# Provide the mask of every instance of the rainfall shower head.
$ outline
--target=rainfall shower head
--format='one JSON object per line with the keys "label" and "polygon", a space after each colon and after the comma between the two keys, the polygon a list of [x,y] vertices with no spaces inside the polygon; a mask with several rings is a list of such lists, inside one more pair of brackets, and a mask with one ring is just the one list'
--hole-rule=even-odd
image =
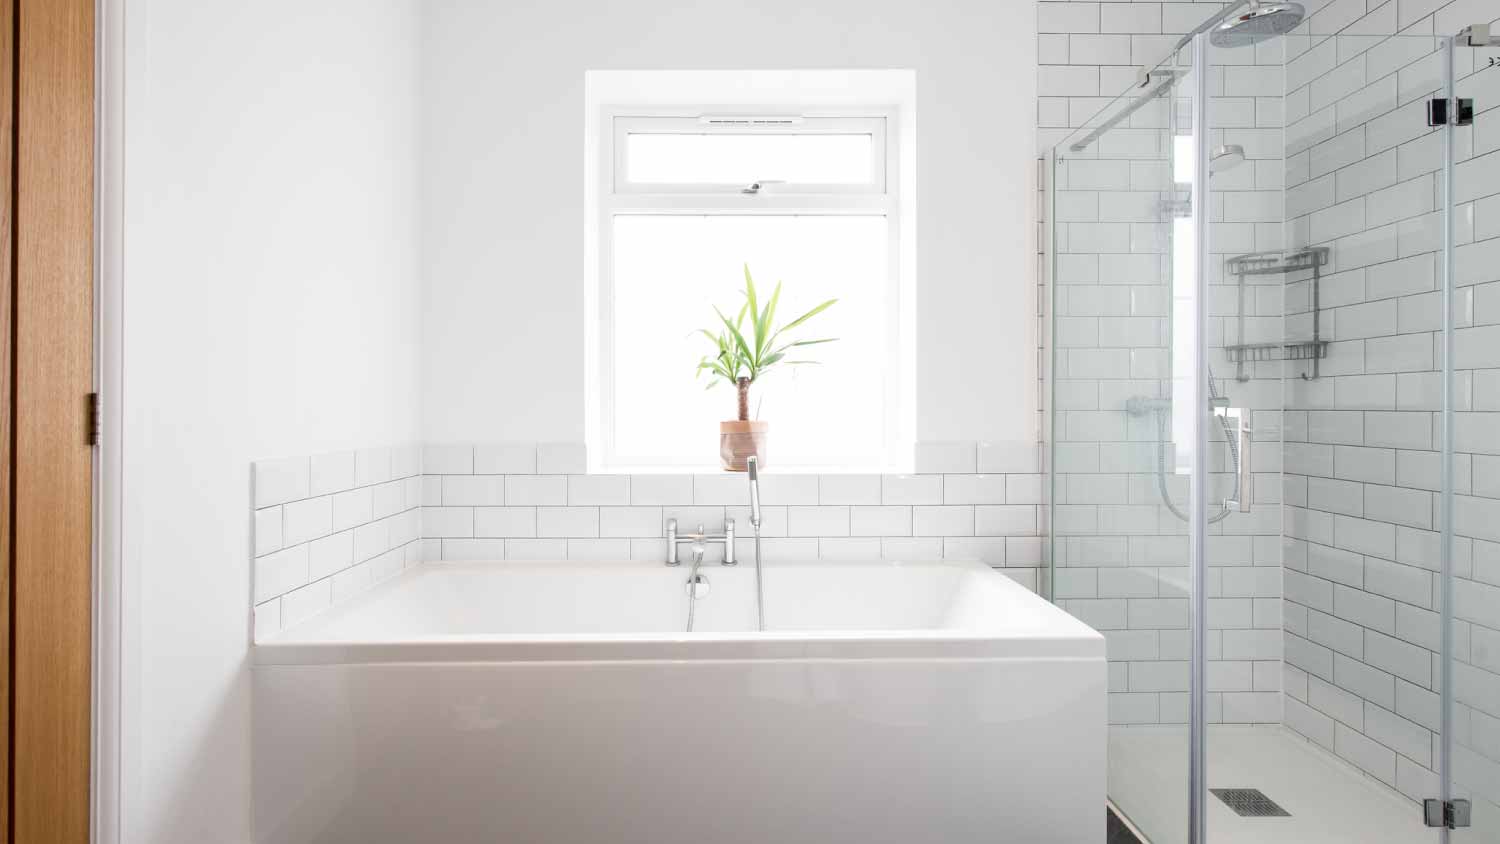
{"label": "rainfall shower head", "polygon": [[1210,174],[1215,174],[1235,168],[1245,161],[1245,152],[1243,146],[1236,144],[1228,144],[1214,148],[1210,157],[1209,166]]}
{"label": "rainfall shower head", "polygon": [[1304,6],[1295,2],[1272,2],[1263,4],[1257,0],[1250,0],[1248,9],[1240,14],[1232,15],[1213,27],[1210,38],[1212,44],[1221,47],[1237,47],[1255,44],[1290,31],[1302,21],[1305,15]]}

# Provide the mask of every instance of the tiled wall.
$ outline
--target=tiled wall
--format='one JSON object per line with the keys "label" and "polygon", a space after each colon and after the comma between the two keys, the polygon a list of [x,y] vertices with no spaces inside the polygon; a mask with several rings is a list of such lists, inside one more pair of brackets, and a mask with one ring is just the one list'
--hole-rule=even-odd
{"label": "tiled wall", "polygon": [[[1172,216],[1161,204],[1173,200],[1171,97],[1153,101],[1080,154],[1069,151],[1049,176],[1055,180],[1053,233],[1058,254],[1054,282],[1054,442],[1055,596],[1060,605],[1102,631],[1110,641],[1110,722],[1117,724],[1186,723],[1188,713],[1187,525],[1163,505],[1156,474],[1158,447],[1167,452],[1167,488],[1180,509],[1187,505],[1186,477],[1173,472],[1170,427],[1160,447],[1156,419],[1128,415],[1125,402],[1134,396],[1170,397]],[[1208,717],[1213,722],[1262,723],[1281,720],[1280,510],[1280,364],[1252,364],[1241,382],[1218,348],[1239,338],[1237,287],[1221,270],[1228,255],[1281,248],[1281,51],[1255,48],[1220,54],[1209,79],[1214,144],[1237,143],[1247,150],[1244,165],[1215,175],[1208,336],[1219,391],[1236,406],[1254,408],[1256,488],[1251,513],[1233,513],[1210,529],[1208,579],[1210,624]],[[1130,88],[1138,64],[1155,65],[1181,36],[1219,8],[1211,3],[1042,3],[1040,9],[1039,135],[1044,147],[1060,141]],[[1252,276],[1246,297],[1245,341],[1273,340],[1282,334],[1279,279]],[[1233,487],[1232,463],[1220,433],[1212,433],[1213,507]],[[1178,128],[1187,126],[1187,102],[1178,100]]]}
{"label": "tiled wall", "polygon": [[266,637],[420,561],[421,509],[420,449],[413,445],[257,461],[253,467],[253,594],[255,639]]}
{"label": "tiled wall", "polygon": [[[1437,34],[1494,18],[1498,7],[1489,4],[1394,1],[1330,5],[1287,42],[1287,214],[1292,242],[1332,247],[1332,271],[1322,282],[1323,330],[1333,341],[1319,381],[1287,380],[1286,724],[1414,800],[1438,794],[1440,655],[1439,555],[1441,410],[1440,178],[1442,133],[1426,127],[1423,103],[1441,84]],[[1458,337],[1455,590],[1455,779],[1478,799],[1500,804],[1500,529],[1500,321],[1500,71],[1473,71],[1478,50],[1460,49],[1455,56],[1461,77],[1459,96],[1475,96],[1480,114],[1457,135]],[[1311,312],[1309,282],[1288,288],[1289,330],[1307,332]]]}
{"label": "tiled wall", "polygon": [[[709,532],[719,532],[726,517],[735,519],[739,538],[736,553],[744,560],[751,554],[748,481],[743,473],[588,475],[582,444],[435,444],[424,448],[422,490],[424,545],[428,559],[665,559],[664,521],[675,517],[684,533],[702,523]],[[1037,470],[1036,444],[919,443],[915,475],[841,475],[777,474],[774,466],[761,474],[764,559],[973,559],[995,566],[1036,590],[1041,541],[1037,525],[1042,479]]]}

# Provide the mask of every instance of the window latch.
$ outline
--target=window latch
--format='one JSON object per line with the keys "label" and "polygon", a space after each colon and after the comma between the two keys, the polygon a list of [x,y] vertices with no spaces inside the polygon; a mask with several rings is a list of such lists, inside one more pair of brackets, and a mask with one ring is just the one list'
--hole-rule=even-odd
{"label": "window latch", "polygon": [[785,184],[785,180],[758,180],[748,184],[746,187],[742,188],[741,193],[749,195],[756,195],[760,193],[763,187],[776,184]]}

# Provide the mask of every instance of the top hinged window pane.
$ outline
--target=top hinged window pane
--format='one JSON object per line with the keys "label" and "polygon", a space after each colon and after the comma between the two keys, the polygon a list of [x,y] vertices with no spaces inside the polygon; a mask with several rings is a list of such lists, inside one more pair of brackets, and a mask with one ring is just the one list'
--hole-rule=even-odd
{"label": "top hinged window pane", "polygon": [[623,192],[668,193],[745,193],[754,184],[764,193],[881,193],[885,183],[884,118],[710,115],[698,117],[620,117],[615,120],[616,189]]}

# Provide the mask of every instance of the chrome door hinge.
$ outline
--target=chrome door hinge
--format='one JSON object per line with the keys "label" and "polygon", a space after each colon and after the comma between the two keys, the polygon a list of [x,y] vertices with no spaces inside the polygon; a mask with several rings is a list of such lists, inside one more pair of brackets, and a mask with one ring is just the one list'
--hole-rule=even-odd
{"label": "chrome door hinge", "polygon": [[1448,125],[1451,120],[1454,126],[1464,126],[1471,125],[1473,121],[1474,109],[1473,100],[1469,98],[1457,98],[1451,101],[1445,98],[1434,98],[1427,101],[1427,126],[1434,127]]}
{"label": "chrome door hinge", "polygon": [[91,446],[98,446],[101,438],[101,422],[100,399],[98,392],[93,392],[87,395],[86,421],[87,443]]}
{"label": "chrome door hinge", "polygon": [[1466,799],[1455,799],[1448,801],[1427,798],[1424,802],[1424,819],[1426,827],[1445,827],[1450,829],[1470,827],[1471,803]]}

